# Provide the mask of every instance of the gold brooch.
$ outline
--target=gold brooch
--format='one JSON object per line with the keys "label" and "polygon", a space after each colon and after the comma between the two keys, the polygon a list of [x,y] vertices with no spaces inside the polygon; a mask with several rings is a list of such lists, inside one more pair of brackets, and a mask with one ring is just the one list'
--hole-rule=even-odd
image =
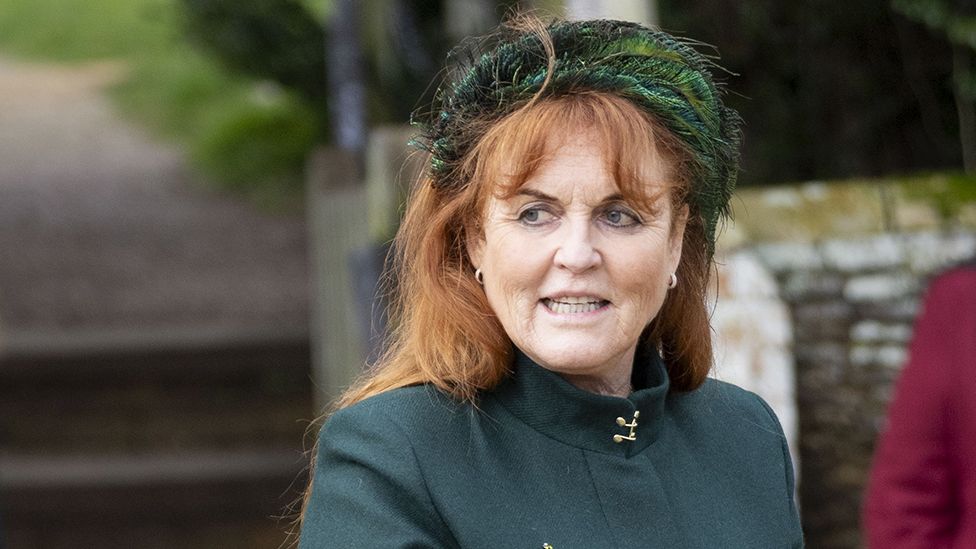
{"label": "gold brooch", "polygon": [[636,440],[636,434],[637,420],[639,416],[639,411],[635,411],[632,421],[628,424],[623,417],[618,417],[616,420],[617,425],[629,428],[629,434],[625,436],[626,435],[617,434],[613,435],[613,440],[615,443],[619,443],[625,440],[630,441]]}

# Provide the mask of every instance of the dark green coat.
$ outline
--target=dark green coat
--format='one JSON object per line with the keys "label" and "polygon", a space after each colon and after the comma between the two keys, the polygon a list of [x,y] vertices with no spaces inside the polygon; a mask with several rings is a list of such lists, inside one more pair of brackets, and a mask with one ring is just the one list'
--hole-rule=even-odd
{"label": "dark green coat", "polygon": [[[512,377],[480,400],[478,408],[455,402],[428,386],[399,389],[368,399],[334,414],[322,429],[312,493],[301,535],[300,548],[464,548],[591,549],[614,548],[801,548],[802,538],[793,497],[793,475],[785,440],[775,415],[757,395],[712,379],[692,393],[669,393],[665,368],[655,356],[635,364],[635,391],[628,399],[596,395],[579,389],[520,355]],[[618,416],[630,422],[639,410],[635,441],[614,442],[613,434],[629,435],[631,429],[617,425]]]}

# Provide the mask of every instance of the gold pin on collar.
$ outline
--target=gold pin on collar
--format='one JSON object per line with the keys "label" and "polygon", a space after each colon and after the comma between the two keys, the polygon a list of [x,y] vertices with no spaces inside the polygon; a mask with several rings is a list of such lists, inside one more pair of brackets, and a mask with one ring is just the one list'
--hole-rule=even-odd
{"label": "gold pin on collar", "polygon": [[632,421],[628,424],[623,417],[618,417],[616,420],[617,425],[629,428],[629,434],[625,436],[626,435],[617,434],[613,435],[613,441],[616,443],[620,443],[625,440],[628,441],[632,441],[636,440],[636,430],[638,423],[639,411],[635,411]]}
{"label": "gold pin on collar", "polygon": [[543,545],[543,549],[554,549],[554,547],[548,543],[544,543]]}

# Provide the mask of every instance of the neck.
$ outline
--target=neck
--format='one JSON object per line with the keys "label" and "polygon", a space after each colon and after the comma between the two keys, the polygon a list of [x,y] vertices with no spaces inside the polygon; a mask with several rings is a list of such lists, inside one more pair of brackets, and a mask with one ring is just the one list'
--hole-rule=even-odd
{"label": "neck", "polygon": [[565,379],[578,388],[585,391],[606,396],[613,396],[625,398],[630,395],[632,391],[632,387],[629,372],[625,379],[609,380],[611,379],[586,376],[559,374]]}
{"label": "neck", "polygon": [[622,354],[611,358],[607,362],[591,366],[578,365],[552,366],[526,353],[522,352],[541,367],[555,373],[576,387],[584,391],[601,395],[627,398],[632,392],[632,376],[636,351],[636,345]]}

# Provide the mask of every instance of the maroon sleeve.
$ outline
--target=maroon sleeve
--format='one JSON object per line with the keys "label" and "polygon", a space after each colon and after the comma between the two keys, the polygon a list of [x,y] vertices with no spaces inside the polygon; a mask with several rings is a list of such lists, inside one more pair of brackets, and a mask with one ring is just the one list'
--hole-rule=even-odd
{"label": "maroon sleeve", "polygon": [[961,410],[956,407],[960,386],[971,384],[964,376],[974,377],[972,372],[960,372],[960,365],[972,360],[973,343],[976,326],[976,269],[961,269],[939,277],[931,286],[916,324],[908,362],[900,377],[888,413],[887,427],[882,433],[875,454],[864,506],[864,524],[869,547],[889,549],[935,549],[952,546],[959,518],[958,487],[958,430]]}

